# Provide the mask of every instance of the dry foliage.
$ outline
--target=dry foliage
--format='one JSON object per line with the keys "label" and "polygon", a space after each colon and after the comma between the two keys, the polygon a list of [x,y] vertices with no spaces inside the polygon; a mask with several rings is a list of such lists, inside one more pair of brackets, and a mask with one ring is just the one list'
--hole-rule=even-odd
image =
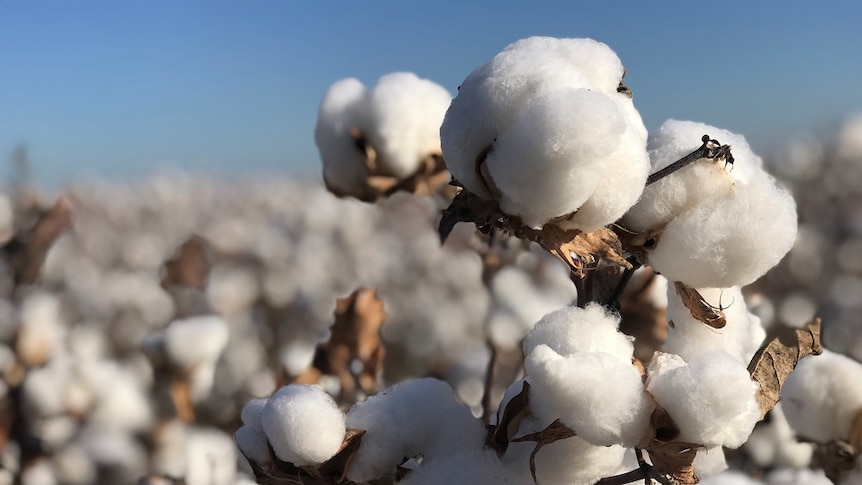
{"label": "dry foliage", "polygon": [[514,442],[519,442],[532,441],[536,443],[534,448],[530,455],[529,464],[531,475],[534,481],[537,481],[535,457],[542,447],[560,440],[570,438],[576,436],[575,432],[563,424],[557,419],[542,431],[531,433],[512,440]]}
{"label": "dry foliage", "polygon": [[714,328],[718,329],[723,328],[726,324],[726,318],[722,308],[717,308],[708,303],[696,289],[689,287],[681,282],[674,282],[674,286],[683,303],[690,311],[692,316],[696,319]]}
{"label": "dry foliage", "polygon": [[60,196],[52,207],[46,210],[36,207],[28,207],[22,217],[16,217],[26,221],[35,220],[30,227],[16,228],[16,234],[2,247],[3,257],[8,263],[14,276],[15,285],[28,285],[36,283],[49,250],[57,239],[71,227],[72,221],[72,205],[66,197]]}
{"label": "dry foliage", "polygon": [[[380,333],[386,318],[386,314],[383,303],[373,289],[362,288],[355,291],[348,296],[337,301],[335,313],[335,321],[331,329],[331,335],[328,341],[318,346],[312,367],[294,381],[305,384],[316,383],[322,375],[333,375],[338,378],[341,386],[340,401],[353,402],[358,388],[366,394],[375,394],[383,366],[384,348]],[[361,362],[362,368],[357,374],[350,369],[353,362]]]}
{"label": "dry foliage", "polygon": [[761,409],[761,419],[776,405],[780,398],[780,393],[784,382],[802,358],[812,354],[817,355],[823,352],[820,340],[821,330],[821,318],[816,318],[803,329],[797,329],[791,338],[776,338],[756,353],[748,367],[749,372],[754,380],[760,384],[757,396]]}

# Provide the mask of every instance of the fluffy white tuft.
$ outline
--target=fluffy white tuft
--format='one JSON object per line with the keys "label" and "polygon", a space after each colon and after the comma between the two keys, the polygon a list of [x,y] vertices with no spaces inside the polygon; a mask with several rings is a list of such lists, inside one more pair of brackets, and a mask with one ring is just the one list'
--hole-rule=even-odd
{"label": "fluffy white tuft", "polygon": [[228,328],[226,323],[221,317],[213,315],[197,316],[174,321],[165,328],[164,342],[167,355],[171,362],[183,369],[189,370],[202,363],[216,361],[227,344],[228,338]]}
{"label": "fluffy white tuft", "polygon": [[455,399],[452,389],[445,382],[429,378],[403,382],[385,390],[353,406],[346,415],[347,425],[352,429],[361,429],[366,431],[362,439],[362,445],[351,461],[346,473],[348,479],[357,482],[366,482],[394,472],[397,465],[406,457],[421,455],[428,460],[459,453],[464,450],[480,450],[484,442],[484,426],[466,407]]}
{"label": "fluffy white tuft", "polygon": [[680,441],[702,444],[707,447],[724,446],[734,448],[743,444],[751,433],[754,426],[760,418],[760,408],[756,399],[757,383],[752,381],[745,365],[729,354],[720,351],[707,354],[693,360],[687,365],[671,365],[650,378],[647,388],[659,405],[666,409],[681,431]]}
{"label": "fluffy white tuft", "polygon": [[345,418],[332,398],[317,386],[292,384],[281,388],[268,400],[261,415],[261,422],[267,438],[276,454],[280,459],[299,466],[323,463],[335,454],[343,442],[345,434]]}
{"label": "fluffy white tuft", "polygon": [[523,349],[525,354],[530,354],[538,345],[546,345],[562,356],[566,356],[578,352],[602,352],[615,357],[625,363],[630,363],[633,355],[633,344],[631,338],[618,331],[619,317],[610,313],[598,303],[591,303],[586,308],[566,307],[549,314],[542,318],[524,340]]}
{"label": "fluffy white tuft", "polygon": [[786,418],[799,436],[822,443],[838,439],[849,440],[855,414],[862,408],[862,364],[840,354],[826,350],[820,355],[803,358],[787,379],[782,389],[781,400]]}

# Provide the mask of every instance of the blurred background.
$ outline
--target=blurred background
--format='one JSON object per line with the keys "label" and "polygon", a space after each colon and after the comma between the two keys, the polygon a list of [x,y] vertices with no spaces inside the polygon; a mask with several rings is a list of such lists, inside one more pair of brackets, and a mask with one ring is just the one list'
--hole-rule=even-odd
{"label": "blurred background", "polygon": [[[520,339],[542,315],[571,302],[575,294],[564,266],[540,251],[517,246],[502,254],[502,269],[488,275],[469,228],[461,224],[442,248],[435,228],[441,207],[439,199],[400,194],[375,205],[334,197],[324,190],[313,135],[319,101],[331,83],[352,76],[369,86],[389,71],[410,71],[443,85],[453,96],[465,76],[510,43],[526,36],[592,37],[611,45],[627,67],[626,83],[649,130],[669,118],[697,120],[743,134],[798,200],[801,226],[797,244],[783,263],[748,290],[749,304],[768,329],[802,325],[816,313],[824,317],[826,343],[832,349],[862,360],[862,227],[862,32],[862,3],[798,2],[775,4],[729,1],[715,7],[685,3],[457,2],[96,1],[0,0],[0,239],[4,244],[0,267],[0,484],[187,483],[191,485],[249,483],[251,472],[232,442],[243,404],[288,382],[304,379],[311,362],[325,375],[314,377],[345,406],[344,384],[315,361],[318,345],[329,338],[337,300],[361,286],[375,288],[385,308],[383,382],[428,375],[444,378],[477,414],[482,413],[485,372],[492,352],[500,365],[500,384],[517,373]],[[770,458],[751,466],[764,470],[789,464]],[[44,263],[40,281],[33,280],[33,261]],[[168,261],[182,261],[183,270],[167,271]],[[790,465],[807,466],[804,456]]]}

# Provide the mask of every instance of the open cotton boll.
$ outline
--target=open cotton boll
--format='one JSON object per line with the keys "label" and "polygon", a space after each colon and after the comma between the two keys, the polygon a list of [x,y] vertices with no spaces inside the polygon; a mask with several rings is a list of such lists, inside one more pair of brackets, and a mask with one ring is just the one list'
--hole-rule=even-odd
{"label": "open cotton boll", "polygon": [[228,342],[228,328],[226,323],[221,317],[214,315],[192,317],[174,321],[167,326],[165,330],[164,342],[167,355],[171,362],[183,369],[190,370],[201,363],[216,361]]}
{"label": "open cotton boll", "polygon": [[566,307],[544,316],[526,337],[523,343],[524,354],[529,355],[538,345],[546,345],[559,354],[564,356],[579,352],[600,352],[608,354],[630,365],[633,354],[633,346],[632,339],[618,331],[619,317],[609,312],[599,303],[590,303],[586,308]]}
{"label": "open cotton boll", "polygon": [[[575,436],[544,445],[535,457],[537,485],[591,485],[602,478],[614,475],[622,464],[626,449],[619,445],[607,446],[599,446],[591,444],[580,437]],[[511,442],[502,460],[506,468],[521,474],[522,480],[515,483],[530,483],[532,479],[529,474],[529,460],[536,444],[532,442]],[[515,437],[522,436],[543,430],[543,424],[533,417],[526,417],[521,423]]]}
{"label": "open cotton boll", "polygon": [[[584,88],[560,91],[532,100],[512,126],[500,134],[485,162],[492,182],[500,192],[500,207],[506,213],[519,216],[527,226],[539,227],[554,218],[575,213],[565,221],[565,226],[590,231],[614,221],[635,203],[646,180],[648,163],[641,132],[632,128],[620,102],[602,93]],[[610,193],[602,192],[601,204],[593,204],[584,213],[579,210],[607,177],[613,179]]]}
{"label": "open cotton boll", "polygon": [[822,443],[838,439],[849,440],[855,415],[862,407],[862,364],[840,354],[826,350],[822,354],[801,360],[785,382],[781,392],[782,408],[789,423],[800,437]]}
{"label": "open cotton boll", "polygon": [[350,132],[354,127],[364,132],[367,125],[367,113],[366,104],[367,90],[361,82],[353,77],[335,82],[327,91],[320,105],[314,134],[316,143],[323,165],[323,176],[327,184],[347,194],[362,194],[365,190],[365,180],[368,175],[368,170],[365,161],[365,153],[358,148]]}
{"label": "open cotton boll", "polygon": [[668,337],[663,346],[666,352],[679,355],[686,361],[690,361],[708,352],[722,350],[735,357],[742,363],[747,365],[765,337],[765,331],[760,324],[760,320],[748,312],[740,287],[722,289],[718,288],[703,288],[697,290],[711,307],[722,309],[726,319],[726,325],[722,328],[714,328],[696,319],[685,305],[674,287],[669,287],[667,293],[668,297],[667,316],[668,320],[673,322],[673,326],[668,329]]}
{"label": "open cotton boll", "polygon": [[688,365],[678,366],[652,376],[648,382],[647,389],[659,405],[666,409],[680,430],[680,441],[701,444],[709,448],[717,446],[738,447],[747,439],[760,416],[760,407],[756,398],[758,384],[752,381],[745,365],[729,354],[719,351],[706,354],[691,361]]}
{"label": "open cotton boll", "polygon": [[444,483],[454,484],[459,483],[490,485],[502,485],[520,483],[509,471],[501,467],[495,452],[489,449],[483,450],[472,450],[444,456],[440,458],[423,461],[421,465],[408,474],[406,478],[398,482],[401,485],[438,485]]}
{"label": "open cotton boll", "polygon": [[640,374],[630,362],[621,361],[612,355],[600,352],[582,352],[562,356],[546,345],[540,344],[526,356],[525,367],[530,388],[530,409],[546,425],[557,419],[576,432],[578,436],[595,445],[605,445],[621,444],[625,446],[633,446],[638,443],[646,431],[652,406],[644,392]]}
{"label": "open cotton boll", "polygon": [[264,431],[261,422],[261,416],[268,400],[268,398],[258,398],[250,401],[242,408],[240,416],[242,423],[260,431]]}
{"label": "open cotton boll", "polygon": [[683,282],[692,287],[729,287],[751,283],[777,264],[794,244],[797,228],[796,204],[790,193],[776,185],[775,180],[764,171],[743,186],[735,186],[728,195],[697,206],[670,221],[662,233],[654,250],[648,253],[648,263],[670,280]]}
{"label": "open cotton boll", "polygon": [[646,187],[636,205],[631,208],[623,220],[627,227],[638,232],[661,227],[680,214],[708,200],[726,195],[734,184],[745,185],[758,172],[762,172],[763,160],[753,152],[743,136],[699,122],[672,120],[664,121],[660,128],[649,135],[648,147],[651,164],[650,173],[655,173],[699,148],[702,136],[706,134],[724,144],[730,145],[736,164],[725,168],[724,162],[698,161]]}
{"label": "open cotton boll", "polygon": [[332,398],[317,386],[293,384],[281,388],[267,401],[261,416],[261,423],[268,439],[275,453],[280,459],[298,466],[320,464],[332,457],[338,450],[343,442],[346,430],[344,414],[340,411]]}
{"label": "open cotton boll", "polygon": [[376,151],[383,168],[399,179],[407,178],[418,169],[422,159],[428,155],[440,153],[440,126],[452,98],[445,88],[429,80],[419,78],[414,73],[398,72],[382,76],[368,95],[368,127],[365,136]]}
{"label": "open cotton boll", "polygon": [[718,474],[728,469],[728,465],[726,459],[723,448],[719,446],[710,448],[698,450],[693,463],[695,473],[702,478]]}
{"label": "open cotton boll", "polygon": [[[616,91],[624,70],[616,55],[605,45],[590,39],[560,39],[533,37],[510,45],[487,63],[473,71],[462,84],[446,115],[441,131],[443,153],[450,171],[470,191],[484,198],[495,198],[476,174],[476,162],[482,152],[493,146],[486,159],[488,171],[503,194],[502,210],[522,217],[527,225],[539,226],[555,217],[571,213],[583,204],[601,183],[603,174],[590,173],[590,168],[603,164],[616,169],[622,164],[626,169],[613,173],[624,178],[610,197],[602,193],[597,207],[589,206],[574,224],[588,230],[606,224],[597,219],[611,219],[616,212],[623,212],[636,200],[645,180],[648,168],[643,123],[627,96]],[[633,195],[628,188],[629,178],[642,179]],[[524,175],[532,175],[525,187],[517,183]],[[539,199],[530,205],[526,193]],[[566,160],[579,168],[567,170]]]}
{"label": "open cotton boll", "polygon": [[235,432],[235,440],[238,447],[245,457],[249,460],[259,463],[263,463],[270,460],[269,451],[266,435],[261,431],[249,425],[243,425]]}
{"label": "open cotton boll", "polygon": [[346,473],[348,479],[355,482],[366,482],[392,473],[405,457],[412,457],[420,454],[426,459],[432,459],[466,450],[480,450],[484,443],[485,428],[481,421],[475,418],[466,406],[457,401],[449,384],[435,379],[427,378],[399,383],[353,406],[345,416],[349,429],[361,429],[366,431],[362,439],[362,445],[351,461]]}

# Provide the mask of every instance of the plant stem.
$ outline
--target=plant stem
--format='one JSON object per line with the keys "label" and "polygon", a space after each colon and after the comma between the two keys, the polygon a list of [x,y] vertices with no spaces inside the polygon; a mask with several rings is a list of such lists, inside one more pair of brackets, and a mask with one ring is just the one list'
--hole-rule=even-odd
{"label": "plant stem", "polygon": [[731,154],[729,145],[721,145],[717,140],[711,139],[706,133],[702,138],[702,144],[699,148],[664,168],[650,175],[647,180],[646,185],[647,186],[685,167],[698,160],[705,158],[713,160],[725,159],[726,163],[733,164],[733,158]]}

